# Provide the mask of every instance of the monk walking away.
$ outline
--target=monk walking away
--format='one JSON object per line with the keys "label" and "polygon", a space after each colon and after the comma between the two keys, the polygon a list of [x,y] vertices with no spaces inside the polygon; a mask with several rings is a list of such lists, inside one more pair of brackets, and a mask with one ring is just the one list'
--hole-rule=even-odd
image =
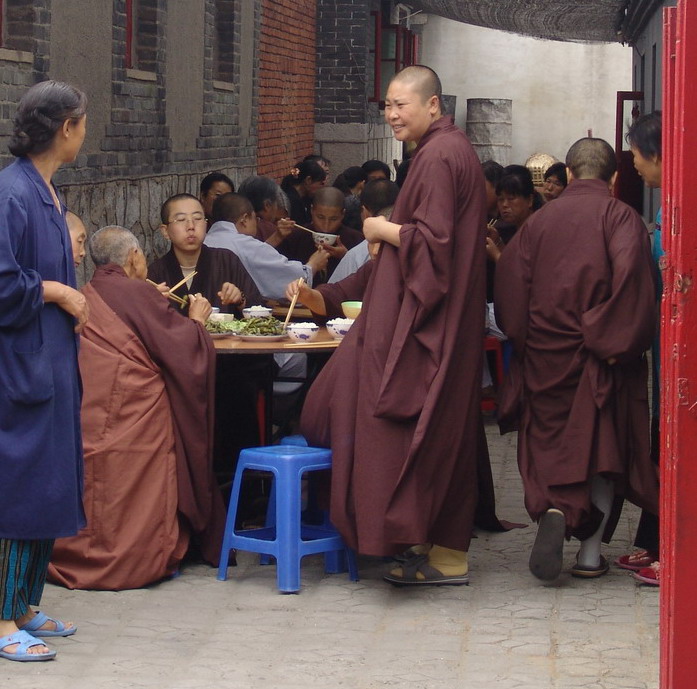
{"label": "monk walking away", "polygon": [[602,139],[584,138],[572,145],[566,157],[569,186],[557,199],[534,214],[510,242],[497,267],[495,291],[496,318],[514,345],[514,358],[501,396],[500,423],[504,431],[518,426],[518,461],[524,487],[526,509],[539,526],[530,559],[530,571],[541,580],[555,580],[562,571],[564,538],[573,536],[582,541],[570,574],[592,579],[608,572],[608,563],[601,554],[601,541],[611,538],[622,496],[656,514],[658,498],[657,472],[649,457],[649,419],[647,397],[647,363],[644,354],[651,344],[656,321],[655,282],[648,232],[639,214],[610,194],[616,178],[615,151]]}
{"label": "monk walking away", "polygon": [[380,217],[366,218],[363,231],[369,242],[381,245],[366,285],[361,314],[310,390],[301,418],[301,429],[311,443],[332,448],[331,519],[351,547],[368,555],[395,555],[414,545],[385,578],[396,585],[463,584],[468,582],[467,556],[477,497],[477,442],[481,421],[479,409],[485,292],[485,190],[481,166],[466,136],[441,109],[441,88],[438,76],[428,67],[413,66],[400,71],[388,86],[385,114],[397,140],[417,142],[408,178],[397,199],[390,220]]}

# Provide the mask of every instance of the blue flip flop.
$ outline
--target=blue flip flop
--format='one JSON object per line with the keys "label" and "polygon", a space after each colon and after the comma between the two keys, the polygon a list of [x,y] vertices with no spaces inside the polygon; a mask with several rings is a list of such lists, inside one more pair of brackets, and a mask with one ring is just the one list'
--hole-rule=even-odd
{"label": "blue flip flop", "polygon": [[[50,650],[45,653],[33,654],[28,652],[30,648],[45,644],[25,631],[21,630],[11,634],[0,638],[0,652],[0,657],[19,662],[37,662],[51,660],[56,656],[56,650]],[[19,644],[18,648],[12,653],[1,650],[2,649],[13,644]]]}
{"label": "blue flip flop", "polygon": [[[67,627],[63,622],[54,619],[39,611],[36,611],[36,615],[31,620],[20,627],[21,631],[29,632],[36,637],[66,637],[74,634],[77,630],[76,626]],[[44,630],[40,628],[47,622],[53,622],[56,626],[56,630]]]}

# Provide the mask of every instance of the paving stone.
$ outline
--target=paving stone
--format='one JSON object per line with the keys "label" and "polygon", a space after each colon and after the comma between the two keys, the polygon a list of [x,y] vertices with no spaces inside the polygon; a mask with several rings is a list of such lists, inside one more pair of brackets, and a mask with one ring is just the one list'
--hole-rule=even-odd
{"label": "paving stone", "polygon": [[[239,689],[262,686],[278,689],[457,689],[470,686],[504,689],[655,689],[658,679],[658,591],[637,586],[625,573],[613,568],[607,576],[591,581],[575,580],[566,571],[554,585],[543,585],[529,574],[527,562],[537,527],[496,534],[479,532],[471,547],[471,586],[396,590],[381,580],[388,563],[378,558],[359,558],[361,582],[351,583],[345,574],[325,575],[321,557],[307,557],[302,564],[302,591],[297,595],[277,594],[275,566],[261,567],[255,554],[239,553],[239,567],[230,568],[227,582],[217,582],[215,569],[202,565],[186,565],[179,578],[140,590],[117,592],[71,591],[48,585],[42,606],[50,614],[78,622],[79,631],[73,638],[48,640],[59,652],[58,660],[30,667],[0,660],[0,687],[68,689]],[[487,427],[500,517],[529,524],[515,463],[515,442]],[[629,549],[639,513],[628,507],[605,555],[613,559]],[[574,562],[575,547],[567,544],[564,565],[567,570]]]}

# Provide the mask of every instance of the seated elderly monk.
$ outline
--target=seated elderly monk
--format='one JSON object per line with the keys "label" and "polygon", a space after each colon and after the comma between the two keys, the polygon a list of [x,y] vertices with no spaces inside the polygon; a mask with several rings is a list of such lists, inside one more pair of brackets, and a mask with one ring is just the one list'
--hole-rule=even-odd
{"label": "seated elderly monk", "polygon": [[[322,271],[314,279],[314,285],[325,283],[347,251],[363,241],[364,237],[361,232],[342,224],[344,217],[344,195],[340,190],[334,187],[323,187],[313,194],[311,209],[312,222],[309,229],[322,233],[339,235],[334,245],[323,246],[329,254],[329,259],[326,272]],[[288,237],[279,245],[278,250],[289,259],[298,260],[305,263],[316,249],[314,237],[309,233],[296,227]]]}
{"label": "seated elderly monk", "polygon": [[186,281],[174,291],[175,295],[182,297],[200,292],[210,300],[213,306],[220,308],[221,312],[233,313],[241,317],[241,309],[247,304],[252,305],[261,303],[261,296],[253,280],[237,256],[226,249],[212,248],[203,245],[207,224],[202,205],[197,198],[189,194],[178,194],[166,200],[161,209],[161,232],[172,244],[168,253],[152,262],[148,268],[148,279],[174,287],[186,277]]}
{"label": "seated elderly monk", "polygon": [[82,334],[79,360],[83,383],[82,420],[85,463],[85,509],[88,525],[75,537],[57,540],[49,572],[50,581],[72,588],[117,590],[144,586],[176,571],[193,537],[206,561],[217,563],[225,516],[223,503],[211,469],[215,350],[203,325],[211,310],[208,300],[193,295],[186,319],[152,286],[145,282],[146,264],[136,236],[124,228],[112,226],[101,229],[90,238],[90,254],[97,268],[91,281],[82,289],[90,308],[90,319]]}
{"label": "seated elderly monk", "polygon": [[269,177],[253,175],[244,179],[240,185],[238,193],[250,200],[257,218],[256,238],[276,248],[292,231],[294,227],[294,222],[288,216],[287,206],[289,202],[287,197],[279,185]]}

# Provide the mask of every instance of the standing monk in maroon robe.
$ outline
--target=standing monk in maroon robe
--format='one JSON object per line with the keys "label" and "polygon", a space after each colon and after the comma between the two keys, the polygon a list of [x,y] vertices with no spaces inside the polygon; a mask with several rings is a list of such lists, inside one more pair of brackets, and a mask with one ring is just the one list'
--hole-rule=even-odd
{"label": "standing monk in maroon robe", "polygon": [[429,552],[409,559],[392,570],[386,579],[396,584],[468,583],[467,555],[476,503],[476,470],[485,302],[485,190],[480,164],[466,136],[441,112],[441,87],[437,75],[427,67],[416,66],[404,69],[391,81],[386,98],[386,118],[398,140],[418,142],[408,177],[389,221],[382,217],[368,218],[363,225],[367,240],[382,243],[370,277],[359,317],[310,390],[300,425],[309,442],[331,447],[333,453],[331,519],[351,547],[369,555],[390,555],[416,544],[434,543]]}
{"label": "standing monk in maroon robe", "polygon": [[650,348],[655,326],[655,286],[649,239],[645,224],[633,209],[610,195],[616,176],[615,153],[604,140],[587,138],[575,142],[566,157],[569,185],[560,197],[531,216],[502,254],[496,270],[495,303],[497,321],[513,343],[515,356],[502,393],[501,428],[512,422],[519,424],[518,457],[528,512],[540,524],[530,560],[530,571],[539,578],[552,581],[561,573],[564,537],[573,535],[583,541],[571,574],[578,577],[597,577],[608,572],[607,562],[600,554],[601,539],[610,535],[614,524],[608,522],[615,495],[623,495],[636,504],[655,513],[658,499],[656,471],[650,460],[645,349]]}

